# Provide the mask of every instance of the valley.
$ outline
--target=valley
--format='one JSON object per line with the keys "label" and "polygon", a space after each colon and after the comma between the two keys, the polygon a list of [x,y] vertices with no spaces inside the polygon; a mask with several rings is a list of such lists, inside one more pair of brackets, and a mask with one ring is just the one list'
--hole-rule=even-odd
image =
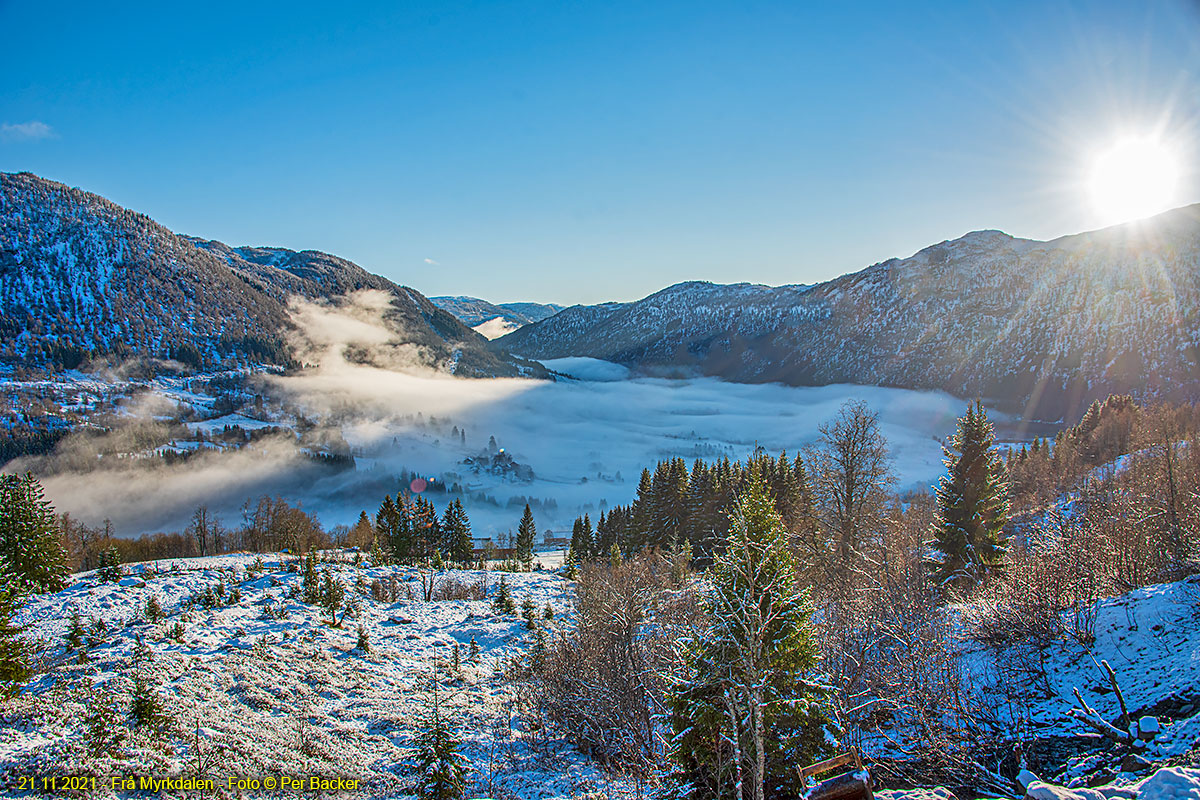
{"label": "valley", "polygon": [[[621,366],[589,359],[545,362],[560,374],[556,381],[489,380],[457,381],[433,375],[403,375],[342,361],[292,376],[266,369],[123,381],[73,373],[35,381],[0,380],[0,392],[24,407],[9,409],[9,429],[30,413],[52,430],[76,432],[53,455],[20,457],[8,469],[38,473],[57,508],[92,526],[108,519],[121,537],[184,528],[199,505],[230,526],[241,520],[242,506],[267,493],[301,505],[328,526],[352,525],[364,509],[373,514],[384,494],[394,494],[419,476],[430,482],[429,497],[439,505],[461,498],[479,539],[511,535],[524,504],[531,501],[540,531],[568,532],[575,516],[600,513],[634,498],[641,469],[665,458],[742,460],[757,447],[796,454],[815,441],[818,430],[848,398],[861,398],[878,411],[895,458],[899,489],[927,490],[941,472],[942,445],[964,403],[945,394],[853,386],[806,388],[728,383],[715,378],[671,379],[633,377]],[[529,472],[491,463],[501,450]],[[123,437],[120,431],[138,431],[141,437]]]}

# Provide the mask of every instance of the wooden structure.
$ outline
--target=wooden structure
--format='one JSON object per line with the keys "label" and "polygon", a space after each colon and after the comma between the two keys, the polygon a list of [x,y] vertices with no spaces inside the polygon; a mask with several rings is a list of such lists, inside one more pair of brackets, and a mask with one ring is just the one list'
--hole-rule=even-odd
{"label": "wooden structure", "polygon": [[[858,748],[851,748],[844,753],[811,765],[797,768],[806,800],[874,800],[870,777],[863,765]],[[852,768],[810,785],[810,779],[818,775],[846,767]]]}

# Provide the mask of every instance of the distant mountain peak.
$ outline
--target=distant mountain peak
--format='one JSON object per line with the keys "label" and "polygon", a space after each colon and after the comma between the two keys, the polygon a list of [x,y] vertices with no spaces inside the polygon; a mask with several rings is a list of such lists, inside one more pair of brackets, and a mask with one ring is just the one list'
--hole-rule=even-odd
{"label": "distant mountain peak", "polygon": [[452,314],[461,322],[489,339],[494,339],[518,329],[525,325],[542,320],[564,309],[562,305],[527,302],[494,303],[471,296],[462,295],[458,296],[440,296],[429,298],[434,304]]}
{"label": "distant mountain peak", "polygon": [[492,347],[536,358],[595,357],[635,367],[680,368],[744,382],[778,381],[795,385],[855,383],[944,390],[961,397],[993,399],[1010,410],[1048,419],[1075,414],[1089,402],[1115,392],[1200,399],[1200,207],[1174,209],[1152,220],[1042,242],[1017,238],[998,230],[982,230],[926,247],[907,259],[894,259],[812,286],[767,286],[690,281],[670,286],[633,303],[576,306],[492,342]]}

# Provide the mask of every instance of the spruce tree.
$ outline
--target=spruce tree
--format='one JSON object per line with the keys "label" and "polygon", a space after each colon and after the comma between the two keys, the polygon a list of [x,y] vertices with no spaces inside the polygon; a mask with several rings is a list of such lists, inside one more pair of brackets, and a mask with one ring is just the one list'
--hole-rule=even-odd
{"label": "spruce tree", "polygon": [[434,504],[418,494],[409,507],[409,511],[411,522],[411,539],[410,558],[420,560],[431,557],[434,549],[441,539],[441,528],[439,519]]}
{"label": "spruce tree", "polygon": [[121,580],[123,573],[121,566],[121,562],[120,553],[114,545],[101,552],[98,561],[98,575],[101,580],[105,582],[117,582]]}
{"label": "spruce tree", "polygon": [[449,556],[452,560],[461,564],[466,564],[473,558],[474,548],[469,519],[460,500],[456,498],[446,508],[442,525],[443,533],[448,549]]}
{"label": "spruce tree", "polygon": [[585,515],[576,519],[573,525],[573,529],[569,547],[568,558],[570,564],[577,565],[591,558],[593,547],[591,526]]}
{"label": "spruce tree", "polygon": [[41,485],[30,472],[22,476],[12,474],[0,475],[0,560],[6,563],[11,571],[15,589],[20,593],[57,591],[63,587],[68,573],[65,551],[60,541],[53,508],[45,499]]}
{"label": "spruce tree", "polygon": [[994,429],[981,403],[976,402],[958,421],[958,429],[945,453],[944,462],[949,473],[942,478],[937,493],[937,513],[932,544],[938,555],[927,564],[932,578],[938,586],[967,589],[1003,567],[1006,549],[1004,528],[1008,520],[1009,502],[1002,461],[994,449]]}
{"label": "spruce tree", "polygon": [[80,615],[77,609],[72,609],[71,617],[68,623],[68,628],[65,636],[66,644],[68,650],[78,650],[84,647],[85,642],[86,632]]}
{"label": "spruce tree", "polygon": [[390,495],[386,495],[375,517],[376,543],[381,539],[386,543],[393,556],[398,556],[392,546],[397,525],[397,509]]}
{"label": "spruce tree", "polygon": [[648,469],[643,469],[640,478],[636,497],[632,507],[632,512],[630,540],[627,544],[627,552],[634,553],[640,552],[647,546],[653,521],[653,479]]}
{"label": "spruce tree", "polygon": [[320,595],[320,605],[331,615],[331,626],[340,627],[340,623],[337,617],[337,613],[343,607],[345,599],[345,589],[341,582],[334,577],[330,569],[326,568],[323,572]]}
{"label": "spruce tree", "polygon": [[461,743],[453,729],[451,721],[441,706],[438,677],[434,674],[427,685],[425,710],[418,721],[418,732],[415,738],[414,770],[416,779],[416,795],[423,800],[456,800],[464,795],[466,773],[469,768],[466,760],[460,752]]}
{"label": "spruce tree", "polygon": [[516,540],[516,557],[527,570],[531,568],[534,560],[533,550],[536,533],[536,528],[530,506],[527,502],[524,509],[523,515],[519,524]]}
{"label": "spruce tree", "polygon": [[31,672],[30,666],[31,650],[29,643],[20,637],[23,629],[14,624],[13,619],[20,605],[21,588],[20,583],[13,572],[0,559],[0,698],[14,695],[22,683],[29,679]]}
{"label": "spruce tree", "polygon": [[493,601],[493,606],[495,610],[501,613],[510,614],[514,612],[516,607],[505,575],[501,575],[496,595]]}
{"label": "spruce tree", "polygon": [[302,579],[302,599],[310,605],[319,602],[321,594],[320,578],[317,571],[316,552],[310,549],[304,560]]}
{"label": "spruce tree", "polygon": [[709,602],[711,621],[705,633],[686,650],[690,679],[681,684],[671,700],[671,722],[675,732],[674,755],[695,798],[735,797],[734,783],[722,767],[735,769],[744,779],[735,796],[755,799],[800,795],[794,765],[807,763],[826,749],[824,734],[828,720],[823,707],[823,692],[805,679],[818,663],[806,599],[796,580],[796,563],[787,542],[787,531],[761,476],[754,470],[735,508],[728,547],[713,564]]}

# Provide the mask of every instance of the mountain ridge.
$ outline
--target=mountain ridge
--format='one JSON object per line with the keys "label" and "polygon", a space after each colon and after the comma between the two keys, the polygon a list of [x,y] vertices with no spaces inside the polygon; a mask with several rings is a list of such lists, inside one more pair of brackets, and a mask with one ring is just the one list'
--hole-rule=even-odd
{"label": "mountain ridge", "polygon": [[1147,397],[1198,398],[1200,391],[1200,203],[1166,212],[1150,220],[1059,237],[1046,242],[1018,238],[997,230],[981,230],[925,247],[910,257],[889,259],[818,284],[774,286],[681,282],[634,302],[576,306],[491,342],[492,348],[536,359],[586,355],[656,372],[711,375],[737,381],[816,385],[854,383],[947,391],[961,397],[984,397],[1030,418],[1054,419],[1078,414],[1090,401],[1117,391]]}
{"label": "mountain ridge", "polygon": [[100,196],[28,173],[0,173],[0,361],[70,367],[96,358],[176,360],[197,368],[251,362],[289,364],[292,356],[289,340],[294,330],[287,302],[294,297],[327,302],[367,288],[390,295],[383,321],[400,342],[416,345],[422,365],[466,376],[520,375],[533,368],[487,350],[484,339],[412,288],[399,285],[336,256],[315,251],[293,251],[282,248],[238,247],[172,232],[146,215],[126,209]]}

